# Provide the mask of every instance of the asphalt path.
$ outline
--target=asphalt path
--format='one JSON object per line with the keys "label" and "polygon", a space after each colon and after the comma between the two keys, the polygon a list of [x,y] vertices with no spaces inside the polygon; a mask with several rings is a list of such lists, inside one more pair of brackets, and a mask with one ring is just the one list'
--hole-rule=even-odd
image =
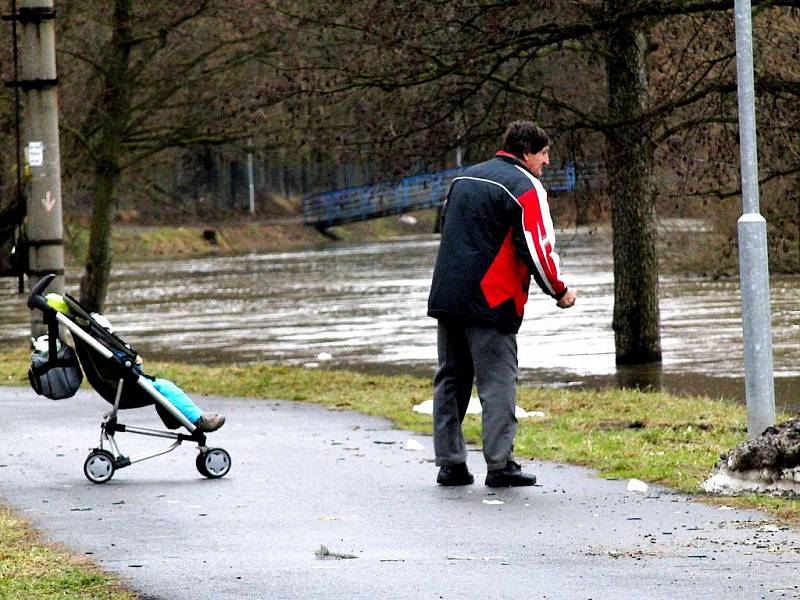
{"label": "asphalt path", "polygon": [[[800,535],[756,512],[710,507],[653,485],[646,493],[628,493],[625,481],[606,480],[586,469],[525,460],[525,468],[538,474],[540,486],[495,491],[484,486],[485,467],[480,453],[470,452],[469,462],[477,483],[461,489],[436,486],[431,437],[392,429],[386,421],[349,412],[284,401],[205,397],[196,398],[205,409],[226,413],[229,422],[208,439],[231,453],[234,467],[226,478],[208,481],[195,470],[195,445],[185,444],[169,454],[122,469],[105,485],[86,481],[81,467],[89,449],[98,443],[100,418],[109,405],[88,391],[58,403],[43,399],[26,388],[0,388],[0,494],[2,501],[33,522],[45,540],[60,543],[117,574],[146,600],[311,599],[549,599],[800,598]],[[137,454],[166,442],[123,433],[117,439],[125,454]],[[122,423],[150,427],[159,426],[154,410],[147,408],[122,412]],[[317,557],[323,545],[333,555],[348,555],[356,558]],[[410,439],[426,447],[422,450],[407,449]]]}

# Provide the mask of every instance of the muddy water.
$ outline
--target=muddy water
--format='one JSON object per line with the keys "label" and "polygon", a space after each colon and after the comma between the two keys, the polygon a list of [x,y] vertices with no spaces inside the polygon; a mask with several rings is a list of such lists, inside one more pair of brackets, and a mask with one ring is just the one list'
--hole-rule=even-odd
{"label": "muddy water", "polygon": [[[438,241],[432,238],[378,243],[316,251],[117,264],[106,313],[119,332],[147,357],[213,363],[271,361],[329,366],[348,365],[366,369],[431,373],[436,360],[435,321],[425,316],[427,293]],[[518,340],[522,380],[538,384],[562,386],[605,386],[647,377],[673,391],[707,393],[735,398],[743,396],[739,282],[663,277],[660,286],[664,362],[662,371],[617,371],[614,362],[614,344],[612,327],[613,289],[610,243],[607,235],[581,231],[561,233],[559,240],[564,268],[580,295],[576,307],[562,312],[546,295],[532,295]],[[800,278],[776,276],[772,283],[776,393],[779,407],[800,403]],[[0,279],[0,345],[5,346],[27,336],[28,318],[23,299],[15,295],[15,280]],[[67,290],[77,294],[77,278],[67,278]]]}

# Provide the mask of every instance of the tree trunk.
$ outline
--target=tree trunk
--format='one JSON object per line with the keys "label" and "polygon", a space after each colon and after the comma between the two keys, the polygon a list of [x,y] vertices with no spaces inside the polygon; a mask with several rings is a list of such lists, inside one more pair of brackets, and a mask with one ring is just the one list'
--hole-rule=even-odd
{"label": "tree trunk", "polygon": [[121,159],[131,111],[130,91],[131,87],[131,76],[129,67],[132,13],[131,8],[132,0],[114,0],[113,31],[108,50],[104,56],[104,88],[96,114],[100,121],[99,134],[94,148],[95,164],[94,182],[95,198],[92,216],[89,245],[86,265],[80,288],[80,301],[89,310],[99,312],[103,310],[109,284],[112,261],[111,240],[112,224],[116,212],[117,194],[121,173]]}
{"label": "tree trunk", "polygon": [[[660,324],[658,301],[658,272],[653,179],[654,148],[650,123],[642,117],[647,104],[648,84],[646,65],[647,40],[644,24],[631,23],[612,29],[609,33],[607,67],[610,118],[617,126],[606,131],[607,163],[612,210],[615,299],[613,323],[617,364],[626,365],[661,361]],[[612,16],[637,3],[627,0],[605,0],[606,14]]]}
{"label": "tree trunk", "polygon": [[86,265],[80,288],[80,301],[89,311],[103,312],[110,276],[112,261],[112,225],[116,210],[116,201],[118,186],[121,175],[119,168],[99,166],[95,174],[95,198],[91,222],[89,244]]}

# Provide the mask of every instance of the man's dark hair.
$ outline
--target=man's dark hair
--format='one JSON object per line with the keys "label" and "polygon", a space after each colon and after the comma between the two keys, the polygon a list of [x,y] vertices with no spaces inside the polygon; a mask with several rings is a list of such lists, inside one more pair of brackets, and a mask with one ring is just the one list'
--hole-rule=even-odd
{"label": "man's dark hair", "polygon": [[535,154],[550,144],[550,139],[544,130],[531,121],[514,121],[508,125],[503,137],[502,146],[503,150],[516,156],[521,158],[527,153]]}

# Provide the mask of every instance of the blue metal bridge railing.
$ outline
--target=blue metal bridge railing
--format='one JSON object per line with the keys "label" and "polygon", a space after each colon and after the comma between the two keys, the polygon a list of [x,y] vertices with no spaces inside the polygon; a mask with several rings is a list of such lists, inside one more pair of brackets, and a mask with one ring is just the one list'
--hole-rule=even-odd
{"label": "blue metal bridge railing", "polygon": [[[430,173],[406,177],[397,182],[382,182],[371,185],[341,189],[308,195],[303,198],[303,215],[304,223],[322,229],[342,224],[440,206],[445,199],[451,180],[463,172],[467,167],[458,167],[434,173]],[[540,179],[550,193],[557,193],[570,191],[576,188],[576,171],[573,163],[567,163],[562,169],[548,169]]]}

